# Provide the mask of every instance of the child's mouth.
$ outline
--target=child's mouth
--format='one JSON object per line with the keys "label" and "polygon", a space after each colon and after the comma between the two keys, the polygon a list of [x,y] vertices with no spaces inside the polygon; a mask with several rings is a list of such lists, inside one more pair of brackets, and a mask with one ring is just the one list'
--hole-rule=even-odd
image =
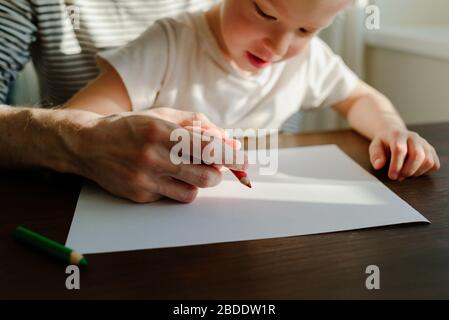
{"label": "child's mouth", "polygon": [[248,59],[253,66],[259,69],[267,66],[272,63],[270,61],[266,61],[253,54],[248,51],[246,52]]}

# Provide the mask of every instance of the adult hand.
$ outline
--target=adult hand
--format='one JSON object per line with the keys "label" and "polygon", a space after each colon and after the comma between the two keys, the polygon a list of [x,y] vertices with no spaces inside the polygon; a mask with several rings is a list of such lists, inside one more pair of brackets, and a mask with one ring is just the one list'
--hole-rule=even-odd
{"label": "adult hand", "polygon": [[[224,134],[224,130],[211,123],[203,114],[175,110],[167,108],[155,108],[147,111],[124,113],[98,118],[88,127],[79,131],[80,142],[77,146],[77,155],[79,166],[78,173],[96,182],[105,189],[114,194],[141,203],[155,201],[164,196],[182,202],[190,202],[194,200],[199,188],[211,187],[216,185],[222,180],[222,173],[219,166],[200,164],[173,164],[170,159],[170,150],[176,142],[170,141],[170,136],[173,130],[183,127],[192,128],[199,120],[202,131],[212,129]],[[225,164],[226,167],[237,170],[245,170],[248,162],[245,156],[244,164]],[[235,140],[224,138],[226,144],[230,145],[237,149],[239,145]],[[203,142],[202,148],[206,147]]]}

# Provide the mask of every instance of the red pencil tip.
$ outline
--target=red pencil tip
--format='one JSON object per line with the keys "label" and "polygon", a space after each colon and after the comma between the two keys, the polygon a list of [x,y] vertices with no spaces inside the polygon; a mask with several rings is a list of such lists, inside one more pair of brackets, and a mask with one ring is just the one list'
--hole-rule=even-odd
{"label": "red pencil tip", "polygon": [[241,183],[246,186],[250,188],[252,188],[251,184],[248,178],[246,176],[240,179],[240,183]]}

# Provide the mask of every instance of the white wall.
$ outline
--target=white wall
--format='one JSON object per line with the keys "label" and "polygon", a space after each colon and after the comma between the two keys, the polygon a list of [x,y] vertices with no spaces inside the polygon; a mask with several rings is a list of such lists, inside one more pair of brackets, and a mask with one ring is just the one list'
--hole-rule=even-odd
{"label": "white wall", "polygon": [[449,0],[371,0],[371,3],[378,5],[381,11],[381,24],[392,25],[421,24],[444,25],[449,25]]}
{"label": "white wall", "polygon": [[376,47],[368,47],[366,54],[366,68],[367,82],[369,83],[389,97],[395,105],[407,124],[449,121],[449,60],[439,59],[382,48]]}
{"label": "white wall", "polygon": [[[375,42],[368,40],[371,44],[366,47],[365,64],[366,81],[389,97],[408,124],[449,121],[449,57],[442,52],[436,54],[449,46],[449,19],[449,0],[371,0],[372,3],[379,5],[381,12],[381,35]],[[396,39],[396,43],[381,40],[389,36],[390,28],[394,34],[392,39]],[[437,25],[439,28],[430,28]],[[433,48],[429,50],[417,50]],[[400,38],[402,33],[404,38]]]}

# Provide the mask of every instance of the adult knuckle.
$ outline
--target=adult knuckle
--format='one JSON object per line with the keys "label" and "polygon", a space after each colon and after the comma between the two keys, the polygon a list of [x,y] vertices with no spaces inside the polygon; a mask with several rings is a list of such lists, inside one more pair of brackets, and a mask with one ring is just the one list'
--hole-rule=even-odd
{"label": "adult knuckle", "polygon": [[179,165],[174,164],[170,162],[165,168],[165,170],[164,170],[167,174],[176,176],[180,175],[182,170],[182,166],[178,164]]}
{"label": "adult knuckle", "polygon": [[159,157],[157,153],[158,152],[156,152],[150,148],[148,149],[142,150],[140,155],[141,159],[141,163],[145,165],[153,168],[158,166],[159,161]]}
{"label": "adult knuckle", "polygon": [[142,191],[136,191],[131,194],[130,199],[131,200],[137,203],[144,203],[148,202],[148,197],[147,193],[146,193]]}
{"label": "adult knuckle", "polygon": [[190,203],[194,201],[198,193],[198,188],[194,187],[195,186],[191,186],[186,189],[186,190],[182,192],[181,199],[180,199],[181,201],[186,203]]}
{"label": "adult knuckle", "polygon": [[148,141],[153,141],[157,142],[160,141],[166,137],[166,127],[162,121],[160,121],[152,119],[152,120],[147,123],[146,126],[146,136]]}
{"label": "adult knuckle", "polygon": [[159,122],[154,119],[149,119],[145,124],[147,131],[147,133],[151,134],[152,133],[158,132],[160,130],[160,126]]}
{"label": "adult knuckle", "polygon": [[131,193],[129,197],[130,200],[137,203],[147,203],[154,202],[158,200],[162,197],[161,195],[156,193],[150,192],[144,189],[137,189]]}
{"label": "adult knuckle", "polygon": [[150,202],[154,202],[160,199],[161,199],[162,196],[158,194],[152,193],[151,193],[147,195],[146,203]]}
{"label": "adult knuckle", "polygon": [[143,169],[151,173],[157,174],[164,173],[166,170],[166,166],[164,163],[165,160],[161,157],[157,151],[149,149],[148,149],[141,153],[139,157],[139,162],[137,162],[141,167]]}
{"label": "adult knuckle", "polygon": [[145,173],[140,171],[133,171],[133,172],[129,174],[128,179],[129,184],[135,187],[137,187],[141,188],[145,186],[147,178]]}
{"label": "adult knuckle", "polygon": [[198,176],[198,187],[202,187],[203,188],[208,186],[211,180],[211,177],[209,172],[204,170],[200,172]]}

